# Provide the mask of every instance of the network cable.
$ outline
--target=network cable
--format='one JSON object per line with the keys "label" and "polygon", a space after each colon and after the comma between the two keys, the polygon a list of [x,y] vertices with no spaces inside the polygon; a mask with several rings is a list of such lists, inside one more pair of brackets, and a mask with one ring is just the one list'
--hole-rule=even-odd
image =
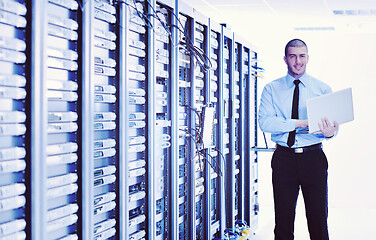
{"label": "network cable", "polygon": [[[223,176],[223,173],[219,164],[216,160],[212,155],[208,154],[209,158],[210,156],[211,158],[216,165],[218,169],[220,177],[221,176]],[[212,168],[214,169],[213,166]]]}
{"label": "network cable", "polygon": [[[144,13],[137,8],[137,4],[136,0],[133,0],[134,6],[133,6],[127,2],[123,0],[115,0],[115,4],[124,4],[128,6],[128,7],[133,9],[140,18],[145,24],[147,27],[153,29],[153,25],[151,21],[150,21],[148,17],[149,15]],[[120,28],[121,27],[120,24],[119,24]]]}
{"label": "network cable", "polygon": [[181,28],[179,26],[173,25],[171,26],[176,28],[185,36],[186,40],[186,44],[187,48],[195,58],[200,66],[205,72],[211,69],[212,65],[210,58],[205,54],[203,50],[195,46],[186,31],[178,16],[172,11],[169,9],[167,9],[176,19],[179,24],[180,24]]}

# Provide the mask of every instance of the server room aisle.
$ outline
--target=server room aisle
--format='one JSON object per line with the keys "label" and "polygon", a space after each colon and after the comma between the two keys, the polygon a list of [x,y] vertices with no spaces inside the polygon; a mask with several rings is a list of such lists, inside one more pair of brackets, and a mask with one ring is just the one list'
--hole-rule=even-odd
{"label": "server room aisle", "polygon": [[[329,216],[328,220],[330,239],[335,240],[376,240],[376,235],[375,228],[374,228],[376,213],[376,208],[369,209],[358,207],[360,208],[329,208]],[[274,211],[272,206],[262,206],[261,202],[259,217],[259,227],[255,235],[251,240],[273,240],[274,238],[273,232],[274,228]],[[295,228],[295,240],[310,240],[305,217],[304,203],[302,197],[299,197],[296,215]]]}

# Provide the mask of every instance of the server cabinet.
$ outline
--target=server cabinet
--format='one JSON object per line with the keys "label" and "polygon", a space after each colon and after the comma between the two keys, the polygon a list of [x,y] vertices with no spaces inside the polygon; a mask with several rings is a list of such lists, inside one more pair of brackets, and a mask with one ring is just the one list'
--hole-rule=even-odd
{"label": "server cabinet", "polygon": [[191,67],[193,71],[191,88],[192,106],[197,113],[192,120],[191,127],[200,133],[200,140],[194,144],[203,144],[203,146],[199,146],[191,152],[194,157],[193,160],[194,165],[193,170],[191,173],[191,182],[194,183],[194,188],[190,190],[194,193],[194,201],[189,202],[195,210],[195,225],[191,226],[197,231],[195,233],[196,239],[203,239],[207,238],[210,221],[208,223],[209,213],[207,203],[209,190],[206,183],[210,182],[209,167],[203,141],[203,121],[204,107],[208,106],[208,97],[205,90],[208,88],[207,79],[208,75],[207,72],[208,70],[206,66],[208,64],[205,60],[200,58],[200,56],[206,56],[207,52],[206,49],[207,43],[208,19],[199,15],[198,13],[194,13],[192,21],[192,30],[193,48],[198,51],[191,50],[191,54],[192,58]]}
{"label": "server cabinet", "polygon": [[250,66],[249,55],[249,44],[239,36],[235,34],[235,52],[234,97],[234,101],[235,133],[235,155],[235,164],[236,168],[235,173],[235,195],[236,193],[235,207],[237,215],[234,219],[241,220],[245,220],[246,214],[246,198],[251,192],[246,190],[246,186],[250,180],[250,179],[246,177],[248,160],[247,156],[250,153],[249,148],[251,146],[248,141],[253,138],[253,132],[251,136],[247,130],[249,126],[248,125],[251,120],[247,114],[247,111],[253,111],[247,100],[247,96],[251,93],[253,97],[253,92],[249,92],[249,86],[250,77],[249,70]]}
{"label": "server cabinet", "polygon": [[257,111],[257,88],[257,78],[255,71],[251,71],[252,68],[256,69],[257,59],[257,55],[253,46],[243,39],[237,36],[236,41],[238,45],[239,58],[238,62],[239,76],[240,83],[239,88],[235,86],[235,95],[239,94],[237,90],[241,89],[240,94],[240,117],[241,121],[238,125],[241,131],[238,131],[239,137],[239,146],[238,150],[240,157],[239,165],[240,173],[239,189],[238,193],[239,203],[239,215],[238,220],[244,220],[248,223],[250,230],[254,232],[257,228],[258,216],[258,202],[257,197],[258,193],[257,188],[258,181],[257,170],[257,159],[254,154],[254,152],[249,150],[254,146],[256,141],[255,136],[258,130],[253,126],[257,125],[256,117]]}
{"label": "server cabinet", "polygon": [[123,92],[123,107],[122,107],[124,123],[124,149],[128,149],[124,154],[124,166],[123,170],[124,186],[119,190],[124,192],[121,202],[124,206],[124,213],[122,226],[123,232],[120,237],[126,239],[141,239],[147,236],[147,232],[148,226],[147,219],[151,220],[147,214],[149,208],[147,198],[150,187],[147,176],[148,166],[152,166],[148,157],[149,151],[147,140],[150,131],[148,118],[148,105],[149,101],[148,92],[150,78],[147,69],[149,65],[150,54],[151,48],[148,47],[148,38],[149,34],[147,30],[148,23],[148,19],[143,17],[148,13],[148,5],[143,1],[128,1],[128,4],[122,4],[120,8],[120,16],[121,22],[119,35],[120,39],[119,43],[121,46],[120,55],[124,62],[121,66],[120,74],[122,74]]}
{"label": "server cabinet", "polygon": [[119,134],[119,103],[118,99],[119,93],[118,59],[117,26],[118,21],[115,7],[108,1],[96,0],[87,2],[82,7],[82,44],[83,54],[81,87],[82,101],[82,160],[81,165],[82,177],[82,235],[82,239],[111,239],[116,237],[118,233],[119,191],[119,164],[122,160],[119,156],[119,151],[125,151],[119,148],[120,139]]}
{"label": "server cabinet", "polygon": [[211,238],[223,238],[226,226],[225,223],[225,191],[224,187],[225,177],[225,164],[223,152],[223,148],[221,147],[222,137],[221,132],[223,128],[220,120],[223,112],[221,108],[221,101],[223,94],[220,81],[223,81],[223,64],[221,60],[223,55],[223,49],[221,43],[221,25],[211,20],[210,21],[209,55],[211,62],[211,68],[209,72],[209,77],[208,77],[210,86],[209,99],[212,105],[215,109],[215,115],[213,125],[213,134],[211,146],[208,155],[211,164],[210,179],[210,205],[210,220],[211,224],[210,231]]}
{"label": "server cabinet", "polygon": [[224,45],[223,50],[223,79],[220,85],[223,88],[221,92],[222,96],[220,103],[223,131],[220,139],[225,156],[225,191],[232,194],[226,195],[226,226],[230,232],[232,228],[237,229],[242,226],[248,227],[248,223],[252,226],[248,230],[255,230],[257,226],[258,200],[257,199],[257,159],[250,149],[255,143],[255,122],[256,102],[255,93],[256,89],[255,74],[251,75],[251,67],[258,68],[254,65],[257,61],[257,57],[256,52],[250,50],[249,44],[243,39],[237,35],[232,33],[223,26],[222,29],[223,35],[222,40]]}
{"label": "server cabinet", "polygon": [[[193,84],[192,79],[194,71],[193,71],[191,62],[192,60],[190,54],[189,46],[192,47],[193,27],[193,23],[192,18],[180,12],[178,16],[179,38],[179,49],[178,56],[179,62],[178,66],[179,70],[179,117],[178,121],[179,131],[179,174],[178,178],[179,190],[178,199],[179,217],[178,221],[179,229],[179,239],[189,239],[196,235],[196,210],[194,202],[195,202],[195,164],[193,158],[196,151],[195,144],[197,133],[192,134],[192,129],[195,129],[195,118],[196,120],[195,110],[193,106],[194,97],[192,91]],[[180,9],[183,5],[179,5]]]}
{"label": "server cabinet", "polygon": [[26,122],[30,117],[30,109],[28,109],[29,100],[27,90],[29,71],[27,62],[30,62],[29,55],[27,51],[30,47],[26,32],[26,27],[31,25],[26,16],[29,10],[24,2],[7,1],[0,4],[0,239],[25,239],[27,230],[30,224],[27,220],[28,215],[26,209],[29,208],[30,184],[27,180],[31,167],[29,159],[30,152],[26,146],[28,141],[30,129]]}
{"label": "server cabinet", "polygon": [[[206,133],[212,130],[218,131],[218,127],[214,127],[218,122],[218,118],[215,112],[218,101],[217,88],[219,59],[218,55],[219,41],[218,31],[213,38],[209,19],[189,6],[179,4],[179,17],[181,26],[179,52],[180,56],[179,67],[179,104],[185,107],[180,110],[180,124],[182,140],[180,144],[181,161],[188,164],[183,169],[188,169],[187,180],[189,193],[186,204],[181,204],[179,210],[183,215],[184,205],[188,205],[187,222],[184,226],[181,218],[180,230],[191,228],[189,235],[183,235],[191,239],[209,239],[220,235],[220,219],[223,208],[221,199],[220,180],[222,175],[219,156],[218,151],[217,134]],[[209,121],[207,116],[213,113],[213,117]],[[185,116],[189,117],[183,120]]]}
{"label": "server cabinet", "polygon": [[[253,126],[253,130],[249,134],[250,138],[253,136],[251,144],[253,143],[253,147],[257,146],[258,142],[257,133],[258,132],[257,115],[258,110],[257,109],[257,95],[258,97],[257,88],[257,82],[260,75],[261,68],[258,65],[258,52],[254,48],[249,50],[250,54],[249,62],[251,66],[250,71],[251,79],[250,77],[249,92],[251,93],[253,89],[253,94],[249,94],[249,102],[252,110],[250,110],[249,115],[249,122],[250,130]],[[250,198],[248,201],[250,204],[249,212],[250,216],[249,221],[252,232],[256,230],[258,226],[258,214],[259,210],[258,193],[258,153],[253,151],[250,153],[249,164],[249,168],[250,190],[249,194]]]}
{"label": "server cabinet", "polygon": [[241,67],[242,57],[242,43],[240,43],[238,37],[237,38],[234,33],[234,66],[233,85],[232,83],[233,91],[232,107],[234,121],[233,122],[234,125],[233,130],[234,131],[233,138],[234,147],[233,150],[233,160],[235,165],[234,172],[234,177],[235,185],[234,183],[235,207],[235,211],[234,215],[235,221],[241,219],[243,214],[242,213],[244,209],[241,205],[243,201],[243,196],[241,189],[245,179],[243,177],[244,168],[243,165],[244,160],[242,152],[243,143],[242,136],[242,128],[241,124],[245,121],[241,112],[244,107],[241,97],[240,89],[241,87],[241,79],[242,71]]}
{"label": "server cabinet", "polygon": [[252,151],[248,150],[257,146],[257,80],[260,75],[258,73],[260,69],[258,66],[258,55],[254,46],[243,46],[243,53],[244,57],[242,62],[243,68],[243,78],[244,100],[248,107],[243,112],[248,120],[243,123],[247,130],[241,133],[244,134],[248,136],[248,137],[244,139],[245,145],[244,152],[244,156],[246,160],[244,164],[245,171],[244,174],[246,179],[243,186],[244,191],[246,194],[244,198],[244,219],[249,225],[251,231],[254,232],[258,226],[258,214],[259,210],[258,195],[258,160],[256,151]]}
{"label": "server cabinet", "polygon": [[251,171],[251,154],[250,147],[253,146],[254,138],[253,125],[255,121],[252,121],[253,115],[254,106],[253,95],[254,91],[252,90],[253,85],[251,81],[251,71],[250,50],[249,46],[243,46],[242,51],[243,58],[241,62],[242,68],[242,84],[241,88],[242,98],[243,103],[246,107],[241,111],[243,116],[245,117],[246,121],[242,122],[242,127],[243,129],[241,138],[244,143],[242,150],[243,155],[244,159],[243,166],[244,181],[241,189],[244,195],[243,201],[242,205],[244,209],[243,214],[243,219],[251,226],[250,218],[251,212],[251,187],[252,183],[250,175]]}
{"label": "server cabinet", "polygon": [[153,125],[153,133],[151,141],[153,141],[151,159],[153,166],[149,172],[150,176],[148,180],[152,181],[152,196],[150,200],[151,209],[150,213],[153,219],[149,224],[150,228],[149,239],[157,239],[176,238],[177,232],[177,224],[176,226],[177,212],[176,200],[177,188],[176,184],[177,164],[176,160],[177,152],[176,148],[177,134],[177,129],[175,124],[176,112],[176,70],[174,66],[177,54],[174,46],[176,46],[176,32],[171,28],[174,12],[174,3],[170,2],[156,2],[148,6],[152,7],[153,20],[155,33],[151,43],[153,47],[154,74],[151,80],[151,84],[153,88],[149,114]]}
{"label": "server cabinet", "polygon": [[225,198],[226,220],[226,226],[232,229],[235,225],[235,216],[237,215],[235,212],[235,161],[234,156],[235,138],[235,133],[234,129],[235,125],[234,111],[233,110],[234,106],[233,102],[234,96],[234,51],[233,32],[224,26],[222,26],[222,36],[221,40],[223,48],[222,67],[222,73],[223,75],[219,86],[222,88],[222,98],[220,101],[220,107],[223,111],[221,115],[222,126],[222,130],[221,134],[222,138],[222,152],[224,156],[225,166],[225,191],[231,194],[226,194]]}
{"label": "server cabinet", "polygon": [[[44,74],[41,79],[41,86],[42,98],[40,103],[43,116],[47,116],[47,125],[44,118],[39,122],[41,129],[39,138],[46,139],[39,144],[46,149],[41,155],[44,163],[47,177],[42,184],[46,189],[45,195],[41,195],[44,204],[42,211],[47,210],[45,217],[40,219],[41,222],[46,221],[46,226],[44,235],[45,239],[55,239],[64,238],[73,239],[77,237],[79,200],[78,195],[78,182],[79,162],[78,153],[79,135],[78,118],[80,114],[78,93],[79,75],[78,59],[81,54],[78,50],[78,35],[79,23],[77,10],[79,5],[73,2],[69,5],[56,1],[45,2],[45,14],[41,14],[47,19],[47,26],[43,25],[41,40],[43,41],[42,49],[42,70]],[[36,97],[38,89],[33,86],[32,92]],[[61,33],[65,31],[72,35]],[[38,124],[37,121],[31,124]]]}

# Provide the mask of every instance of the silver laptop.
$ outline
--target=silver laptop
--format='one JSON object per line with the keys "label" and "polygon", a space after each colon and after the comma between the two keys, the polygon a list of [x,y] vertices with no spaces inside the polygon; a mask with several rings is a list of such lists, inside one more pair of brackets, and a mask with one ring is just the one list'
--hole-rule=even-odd
{"label": "silver laptop", "polygon": [[354,120],[354,116],[352,94],[352,88],[348,88],[343,90],[338,91],[328,94],[312,98],[307,100],[307,108],[309,127],[309,132],[312,133],[320,131],[318,123],[322,124],[321,118],[326,117],[332,125],[335,120],[339,124],[341,124],[352,121]]}

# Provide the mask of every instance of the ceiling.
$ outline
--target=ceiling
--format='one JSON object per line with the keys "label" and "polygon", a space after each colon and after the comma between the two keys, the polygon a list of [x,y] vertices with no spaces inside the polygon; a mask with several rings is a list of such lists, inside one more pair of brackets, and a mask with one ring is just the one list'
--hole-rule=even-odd
{"label": "ceiling", "polygon": [[250,21],[259,20],[256,24],[277,24],[283,22],[284,24],[288,23],[290,27],[300,30],[333,30],[339,28],[339,24],[363,26],[373,22],[372,29],[376,27],[376,0],[183,0],[192,7],[208,16],[215,16],[214,20],[221,23],[224,22],[232,24],[237,21]]}

